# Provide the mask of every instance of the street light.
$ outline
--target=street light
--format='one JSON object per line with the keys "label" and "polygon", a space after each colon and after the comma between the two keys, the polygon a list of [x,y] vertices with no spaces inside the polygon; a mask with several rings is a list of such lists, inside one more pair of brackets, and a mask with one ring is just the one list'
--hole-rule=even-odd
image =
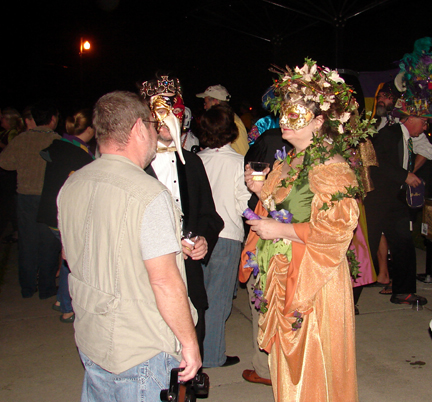
{"label": "street light", "polygon": [[80,37],[80,49],[79,53],[80,59],[80,96],[82,100],[83,98],[83,61],[82,63],[83,54],[89,53],[91,48],[91,46],[90,42],[82,37]]}
{"label": "street light", "polygon": [[91,47],[91,45],[89,41],[88,40],[84,40],[81,36],[80,41],[80,55],[81,55],[90,51]]}

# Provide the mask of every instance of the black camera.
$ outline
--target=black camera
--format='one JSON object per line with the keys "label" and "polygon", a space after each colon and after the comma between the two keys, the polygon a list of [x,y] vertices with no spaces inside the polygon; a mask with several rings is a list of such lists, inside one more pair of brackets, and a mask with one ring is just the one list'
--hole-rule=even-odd
{"label": "black camera", "polygon": [[209,376],[205,373],[197,373],[194,378],[186,382],[178,382],[178,373],[184,369],[182,368],[175,368],[171,370],[169,389],[161,390],[160,397],[161,401],[165,402],[195,402],[197,398],[207,398],[209,391]]}

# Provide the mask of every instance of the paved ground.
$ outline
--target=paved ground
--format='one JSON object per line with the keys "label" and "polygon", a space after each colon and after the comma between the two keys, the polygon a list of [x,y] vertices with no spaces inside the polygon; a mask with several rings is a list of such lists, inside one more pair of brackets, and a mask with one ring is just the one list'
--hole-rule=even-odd
{"label": "paved ground", "polygon": [[[51,309],[54,298],[42,301],[37,298],[22,299],[19,290],[16,265],[17,257],[16,245],[10,246],[0,245],[0,264],[6,263],[7,269],[0,295],[0,402],[79,402],[83,371],[74,342],[72,325],[59,322],[59,314]],[[423,402],[432,401],[430,382],[432,375],[432,342],[428,331],[429,323],[432,318],[432,285],[418,282],[418,293],[429,298],[430,303],[422,311],[414,311],[409,307],[390,304],[388,296],[378,295],[379,288],[365,288],[359,303],[360,313],[356,320],[359,392],[361,402],[400,402],[404,401]],[[243,370],[250,367],[252,352],[251,323],[246,290],[239,289],[238,296],[234,303],[233,312],[227,323],[227,354],[240,356],[240,364],[230,367],[205,370],[210,375],[211,387],[208,402],[255,401],[273,401],[271,387],[247,383],[240,377]],[[424,253],[418,251],[418,272],[424,272]]]}

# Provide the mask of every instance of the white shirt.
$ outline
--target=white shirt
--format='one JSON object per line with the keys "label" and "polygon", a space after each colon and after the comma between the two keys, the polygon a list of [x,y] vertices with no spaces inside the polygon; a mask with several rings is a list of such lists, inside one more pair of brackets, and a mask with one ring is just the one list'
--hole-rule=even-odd
{"label": "white shirt", "polygon": [[197,154],[202,160],[207,174],[212,191],[217,213],[221,216],[225,224],[224,229],[220,232],[219,237],[235,240],[243,241],[244,237],[244,231],[242,218],[242,214],[247,207],[247,203],[251,195],[244,182],[244,160],[243,156],[234,151],[235,150],[228,144],[220,148],[211,149],[207,148]]}
{"label": "white shirt", "polygon": [[[417,155],[421,155],[430,160],[432,159],[432,145],[429,141],[424,132],[417,137],[412,137],[413,145],[413,152]],[[387,125],[388,121],[386,117],[382,117],[379,125],[377,129],[378,131]],[[399,118],[394,118],[395,124],[399,124]]]}
{"label": "white shirt", "polygon": [[[170,191],[176,203],[181,211],[181,202],[179,185],[178,180],[178,176],[175,152],[164,152],[162,153],[157,153],[155,159],[151,163],[151,165],[156,174],[158,180],[166,186]],[[166,148],[166,146],[158,141],[158,148]],[[169,146],[175,146],[173,141]]]}
{"label": "white shirt", "polygon": [[432,145],[427,138],[425,133],[421,133],[418,137],[412,137],[413,143],[413,150],[415,154],[421,155],[430,160],[432,159]]}
{"label": "white shirt", "polygon": [[409,153],[408,150],[408,140],[410,137],[410,135],[407,128],[402,124],[400,125],[403,133],[404,145],[403,164],[403,168],[407,170],[408,170]]}

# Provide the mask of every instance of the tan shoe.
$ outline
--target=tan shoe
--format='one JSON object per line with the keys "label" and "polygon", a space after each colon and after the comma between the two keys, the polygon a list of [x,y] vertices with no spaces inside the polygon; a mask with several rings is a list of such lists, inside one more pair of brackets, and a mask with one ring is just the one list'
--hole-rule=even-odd
{"label": "tan shoe", "polygon": [[272,384],[270,379],[266,379],[261,377],[257,374],[255,370],[248,370],[248,369],[243,371],[242,376],[246,381],[254,383],[258,383],[271,386]]}

